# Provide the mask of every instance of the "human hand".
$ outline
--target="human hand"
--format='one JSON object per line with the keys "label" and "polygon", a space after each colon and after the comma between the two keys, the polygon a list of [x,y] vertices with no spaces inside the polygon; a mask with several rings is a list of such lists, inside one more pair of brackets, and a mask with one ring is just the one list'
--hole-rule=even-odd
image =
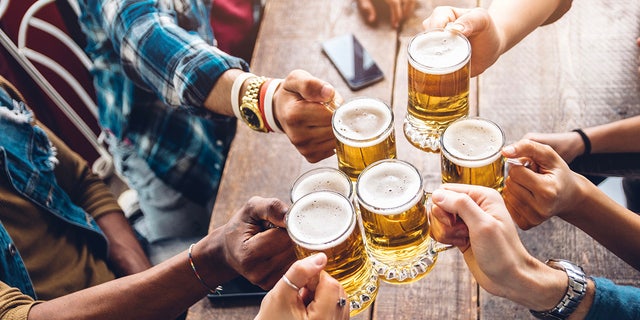
{"label": "human hand", "polygon": [[461,32],[469,39],[472,49],[470,77],[474,77],[482,73],[489,67],[496,62],[504,50],[505,45],[500,33],[486,9],[478,7],[471,9],[459,8],[447,6],[441,6],[435,8],[430,16],[423,21],[423,27],[427,30],[435,28],[445,28],[447,24],[452,23],[449,27]]}
{"label": "human hand", "polygon": [[274,97],[274,116],[295,147],[309,162],[314,163],[333,155],[335,147],[335,139],[331,125],[332,112],[322,103],[341,102],[342,98],[331,85],[301,70],[293,70],[286,78],[276,91]]}
{"label": "human hand", "polygon": [[510,165],[504,188],[502,193],[507,207],[513,218],[520,228],[525,230],[535,226],[556,215],[565,218],[573,212],[573,208],[582,201],[580,185],[588,181],[583,177],[571,171],[566,162],[549,146],[530,140],[524,139],[502,149],[503,155],[508,158],[524,158],[519,161],[528,161],[533,164],[531,168],[518,165]]}
{"label": "human hand", "polygon": [[577,132],[570,131],[572,132],[550,133],[527,133],[522,139],[527,139],[551,146],[562,158],[565,162],[569,164],[577,157],[583,153],[585,147],[581,137]]}
{"label": "human hand", "polygon": [[[415,0],[385,0],[390,12],[390,21],[393,28],[398,28],[401,23],[411,14],[415,6]],[[372,24],[376,22],[378,18],[378,12],[376,11],[376,7],[373,2],[375,0],[358,0],[357,2],[361,15],[363,16],[367,23]]]}
{"label": "human hand", "polygon": [[284,216],[289,207],[283,202],[274,198],[253,197],[233,215],[227,223],[210,233],[204,240],[197,244],[205,249],[198,249],[207,255],[205,259],[220,283],[233,278],[239,274],[243,276],[251,282],[265,289],[270,289],[296,259],[292,243],[285,229]]}
{"label": "human hand", "polygon": [[[446,221],[455,218],[468,227],[468,245],[458,246],[463,253],[465,261],[474,277],[483,288],[491,294],[506,298],[535,310],[549,310],[557,303],[566,290],[567,277],[564,272],[552,269],[530,255],[523,246],[500,194],[493,189],[479,186],[456,184],[446,184],[434,191],[431,198],[433,203],[431,210],[433,230],[437,230],[433,235],[436,240],[445,243],[447,239],[456,238],[456,227],[448,225]],[[439,237],[444,234],[449,236]]]}
{"label": "human hand", "polygon": [[295,262],[288,270],[285,275],[293,285],[297,286],[300,290],[294,288],[281,279],[262,301],[260,309],[256,319],[349,319],[349,302],[342,306],[338,304],[339,299],[347,297],[346,293],[338,281],[322,270],[328,261],[325,253],[319,253]]}

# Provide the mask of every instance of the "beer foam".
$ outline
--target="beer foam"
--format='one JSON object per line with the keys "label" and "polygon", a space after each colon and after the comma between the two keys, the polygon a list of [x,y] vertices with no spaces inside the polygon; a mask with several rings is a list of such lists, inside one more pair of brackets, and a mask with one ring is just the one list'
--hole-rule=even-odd
{"label": "beer foam", "polygon": [[418,35],[409,43],[408,53],[410,58],[409,61],[413,67],[427,74],[447,74],[459,70],[462,66],[468,62],[471,56],[471,50],[470,43],[460,34],[456,32],[441,30],[433,30]]}
{"label": "beer foam", "polygon": [[407,163],[399,160],[384,161],[384,160],[365,169],[358,179],[357,184],[357,193],[360,204],[370,211],[381,214],[397,214],[408,210],[423,198],[422,179],[418,171]]}
{"label": "beer foam", "polygon": [[311,171],[307,174],[303,175],[294,185],[291,196],[293,202],[294,202],[303,196],[312,192],[319,191],[334,191],[343,195],[348,198],[351,196],[351,180],[344,174],[340,171],[333,169],[326,170],[317,170]]}
{"label": "beer foam", "polygon": [[391,133],[393,129],[393,114],[390,108],[386,104],[379,100],[370,98],[359,98],[347,102],[336,109],[332,119],[334,134],[339,141],[349,146],[356,147],[366,147],[375,145],[385,140]]}
{"label": "beer foam", "polygon": [[353,231],[356,225],[355,215],[350,201],[337,193],[328,191],[319,191],[304,196],[294,203],[287,215],[286,220],[287,229],[292,239],[299,245],[310,250],[323,250],[334,247],[347,239]]}
{"label": "beer foam", "polygon": [[461,166],[469,168],[479,167],[488,165],[499,158],[501,149],[504,145],[504,135],[500,128],[495,124],[486,120],[475,118],[467,118],[453,123],[447,127],[442,135],[442,152],[447,153],[453,157],[446,157],[454,163]]}

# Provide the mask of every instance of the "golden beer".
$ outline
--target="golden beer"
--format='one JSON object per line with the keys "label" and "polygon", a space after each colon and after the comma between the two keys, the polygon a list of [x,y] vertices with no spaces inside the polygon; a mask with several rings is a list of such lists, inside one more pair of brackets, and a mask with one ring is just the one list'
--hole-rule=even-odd
{"label": "golden beer", "polygon": [[473,117],[458,120],[450,125],[443,133],[441,139],[441,170],[443,183],[458,183],[478,185],[493,188],[501,192],[504,185],[505,160],[501,153],[505,143],[504,133],[498,125],[486,119]]}
{"label": "golden beer", "polygon": [[438,151],[439,145],[439,136],[450,123],[469,114],[468,96],[469,92],[471,47],[469,41],[461,34],[456,31],[435,29],[416,35],[410,42],[408,48],[408,108],[403,128],[405,136],[411,144],[420,149],[427,151]]}
{"label": "golden beer", "polygon": [[329,257],[325,270],[340,282],[347,293],[350,304],[350,315],[353,316],[368,307],[376,297],[379,283],[377,274],[373,271],[373,266],[366,251],[361,229],[358,224],[357,216],[350,200],[339,194],[331,191],[318,191],[303,196],[294,203],[285,217],[288,233],[295,244],[295,248],[298,258],[303,258],[318,252],[323,252]]}
{"label": "golden beer", "polygon": [[352,199],[353,187],[352,181],[350,179],[345,173],[335,168],[329,167],[321,167],[309,170],[297,178],[292,187],[290,194],[292,203],[296,201],[303,196],[310,193],[318,191],[333,191],[343,195],[348,199]]}
{"label": "golden beer", "polygon": [[422,185],[422,177],[416,168],[404,161],[392,159],[379,161],[365,169],[359,177],[356,186],[356,193],[368,248],[376,269],[382,280],[391,283],[408,283],[418,280],[427,274],[434,265],[437,255],[432,249],[435,241],[430,238],[429,231],[429,221],[425,206],[426,197]]}
{"label": "golden beer", "polygon": [[362,170],[370,164],[378,160],[396,157],[396,147],[393,123],[393,114],[391,108],[381,100],[370,98],[357,98],[342,105],[335,110],[332,119],[333,131],[337,141],[336,151],[339,169],[347,174],[354,182]]}

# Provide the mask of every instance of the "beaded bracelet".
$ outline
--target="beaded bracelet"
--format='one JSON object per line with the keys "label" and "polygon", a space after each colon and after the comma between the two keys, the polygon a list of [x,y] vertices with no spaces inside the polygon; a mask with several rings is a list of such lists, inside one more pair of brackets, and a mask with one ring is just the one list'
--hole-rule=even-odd
{"label": "beaded bracelet", "polygon": [[576,132],[581,136],[584,144],[584,151],[582,155],[589,155],[591,152],[591,143],[589,137],[584,133],[582,129],[578,128],[579,129],[574,129],[571,131]]}
{"label": "beaded bracelet", "polygon": [[215,290],[208,286],[201,277],[197,271],[197,270],[193,261],[192,254],[193,247],[195,246],[195,242],[189,246],[188,253],[189,263],[196,277],[205,288],[212,293],[217,294],[221,294],[222,289],[223,290],[222,286],[216,286]]}

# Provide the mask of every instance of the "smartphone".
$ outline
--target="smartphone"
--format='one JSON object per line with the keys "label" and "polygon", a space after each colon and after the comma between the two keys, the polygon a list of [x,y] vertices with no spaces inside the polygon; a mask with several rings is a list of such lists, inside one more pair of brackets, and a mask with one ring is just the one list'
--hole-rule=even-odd
{"label": "smartphone", "polygon": [[222,285],[222,290],[218,293],[212,293],[208,294],[208,298],[214,300],[219,299],[232,298],[255,297],[262,297],[268,292],[253,284],[243,277],[238,277]]}
{"label": "smartphone", "polygon": [[383,79],[384,75],[379,67],[362,45],[353,34],[346,34],[322,42],[322,49],[325,55],[328,57],[352,90],[357,90],[374,83]]}

